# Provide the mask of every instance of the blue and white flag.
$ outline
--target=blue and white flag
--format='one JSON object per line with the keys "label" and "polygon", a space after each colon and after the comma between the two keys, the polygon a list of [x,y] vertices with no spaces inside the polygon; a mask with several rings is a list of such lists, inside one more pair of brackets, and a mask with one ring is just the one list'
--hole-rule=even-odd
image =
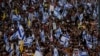
{"label": "blue and white flag", "polygon": [[9,46],[8,38],[5,33],[4,35],[4,40],[6,47],[6,51],[9,53],[13,52],[12,51],[10,44]]}
{"label": "blue and white flag", "polygon": [[25,38],[25,34],[23,26],[21,24],[20,25],[18,21],[18,29],[17,34],[18,32],[18,38],[23,40]]}
{"label": "blue and white flag", "polygon": [[11,34],[10,40],[17,39],[17,38],[23,40],[25,39],[25,34],[24,29],[22,25],[18,23],[18,30],[14,33],[13,34],[12,36]]}
{"label": "blue and white flag", "polygon": [[43,16],[42,23],[46,23],[48,19],[49,15],[47,12],[43,12]]}
{"label": "blue and white flag", "polygon": [[61,15],[59,11],[55,11],[54,9],[54,16],[58,18],[59,19],[61,19]]}
{"label": "blue and white flag", "polygon": [[69,42],[69,38],[65,36],[62,36],[60,40],[60,44],[64,46],[64,47],[68,47],[69,43],[68,40]]}
{"label": "blue and white flag", "polygon": [[59,54],[57,48],[54,48],[53,52],[53,56],[59,56]]}
{"label": "blue and white flag", "polygon": [[38,18],[39,17],[39,13],[38,12],[34,12],[34,17]]}
{"label": "blue and white flag", "polygon": [[83,19],[83,14],[80,14],[79,17],[80,23]]}
{"label": "blue and white flag", "polygon": [[65,3],[66,5],[66,0],[59,0],[58,3],[60,6],[64,6]]}
{"label": "blue and white flag", "polygon": [[15,21],[19,21],[21,18],[21,16],[19,15],[12,15],[12,20]]}
{"label": "blue and white flag", "polygon": [[45,35],[44,30],[41,30],[40,35],[41,41],[44,42],[45,42]]}
{"label": "blue and white flag", "polygon": [[94,9],[93,14],[93,19],[96,19],[97,17],[97,13]]}
{"label": "blue and white flag", "polygon": [[14,32],[16,33],[12,33],[14,34],[10,36],[10,40],[17,39],[18,37],[18,32]]}
{"label": "blue and white flag", "polygon": [[62,16],[60,12],[61,8],[57,6],[54,10],[54,16],[58,18],[59,20],[60,18],[61,20]]}
{"label": "blue and white flag", "polygon": [[91,35],[87,34],[85,37],[87,47],[91,49],[93,45],[92,44],[92,39]]}
{"label": "blue and white flag", "polygon": [[72,4],[68,3],[64,5],[64,7],[65,9],[69,9],[73,7]]}
{"label": "blue and white flag", "polygon": [[5,33],[4,35],[4,40],[5,44],[9,44],[7,35]]}
{"label": "blue and white flag", "polygon": [[11,54],[13,50],[10,45],[6,45],[6,51],[10,54]]}
{"label": "blue and white flag", "polygon": [[85,51],[80,51],[80,56],[88,56],[88,53]]}
{"label": "blue and white flag", "polygon": [[24,40],[24,46],[32,47],[30,46],[32,46],[33,38],[32,36],[29,37],[25,39],[27,40]]}
{"label": "blue and white flag", "polygon": [[63,10],[62,15],[63,17],[67,17],[66,16],[68,12],[65,10]]}
{"label": "blue and white flag", "polygon": [[60,29],[59,27],[56,31],[56,32],[55,36],[58,40],[59,38],[62,33],[61,27]]}

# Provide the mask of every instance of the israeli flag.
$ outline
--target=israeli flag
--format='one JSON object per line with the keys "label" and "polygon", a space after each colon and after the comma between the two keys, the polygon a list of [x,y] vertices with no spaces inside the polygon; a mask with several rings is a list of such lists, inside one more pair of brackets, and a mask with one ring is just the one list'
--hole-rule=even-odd
{"label": "israeli flag", "polygon": [[6,51],[9,53],[13,52],[12,51],[11,46],[9,44],[8,39],[5,33],[4,35],[4,40],[6,47]]}
{"label": "israeli flag", "polygon": [[91,49],[93,45],[92,44],[92,39],[91,35],[87,34],[85,38],[87,46],[87,47]]}
{"label": "israeli flag", "polygon": [[66,5],[66,0],[59,0],[58,3],[60,6],[64,6],[65,3]]}
{"label": "israeli flag", "polygon": [[7,34],[4,34],[4,40],[5,44],[9,44],[8,39],[9,38],[5,35]]}
{"label": "israeli flag", "polygon": [[41,37],[42,42],[45,42],[45,35],[44,30],[41,30],[40,35],[40,39]]}
{"label": "israeli flag", "polygon": [[73,7],[72,4],[68,3],[64,5],[64,7],[65,9],[69,9]]}
{"label": "israeli flag", "polygon": [[88,53],[85,51],[80,51],[80,56],[88,56]]}
{"label": "israeli flag", "polygon": [[59,54],[57,48],[54,48],[53,52],[53,56],[59,56]]}
{"label": "israeli flag", "polygon": [[82,21],[83,19],[83,14],[80,14],[79,16],[79,20]]}
{"label": "israeli flag", "polygon": [[66,16],[68,12],[65,10],[63,10],[62,15],[63,17],[67,17]]}
{"label": "israeli flag", "polygon": [[60,12],[56,11],[54,11],[54,16],[58,18],[58,19],[62,19],[61,18]]}
{"label": "israeli flag", "polygon": [[38,18],[39,17],[39,13],[38,12],[34,12],[34,17]]}
{"label": "israeli flag", "polygon": [[10,54],[11,54],[13,50],[9,44],[6,44],[6,51]]}
{"label": "israeli flag", "polygon": [[97,13],[94,9],[93,14],[93,19],[96,19],[97,15]]}
{"label": "israeli flag", "polygon": [[42,4],[40,4],[39,9],[39,11],[43,13],[44,10],[42,9],[44,9]]}
{"label": "israeli flag", "polygon": [[60,44],[64,46],[64,47],[68,47],[69,43],[68,41],[69,41],[68,37],[67,39],[66,36],[62,36],[60,42]]}
{"label": "israeli flag", "polygon": [[59,38],[62,33],[61,27],[60,29],[59,27],[56,31],[56,32],[55,36],[58,40]]}
{"label": "israeli flag", "polygon": [[20,25],[18,21],[18,29],[17,34],[18,32],[18,38],[22,40],[24,39],[25,35],[24,29],[22,25],[21,24]]}
{"label": "israeli flag", "polygon": [[65,35],[67,40],[70,40],[70,37],[68,33],[65,34],[67,35]]}
{"label": "israeli flag", "polygon": [[59,0],[58,4],[61,6],[63,6],[63,2],[60,0]]}
{"label": "israeli flag", "polygon": [[57,6],[54,10],[54,16],[58,18],[59,19],[63,18],[62,17],[62,15],[60,13],[61,8]]}
{"label": "israeli flag", "polygon": [[15,32],[14,34],[10,36],[10,40],[17,39],[18,37],[18,32]]}
{"label": "israeli flag", "polygon": [[98,44],[98,42],[97,39],[98,41],[97,37],[93,36],[93,44]]}
{"label": "israeli flag", "polygon": [[24,40],[24,46],[32,47],[30,46],[32,46],[33,38],[32,36],[29,37],[25,39],[27,40]]}
{"label": "israeli flag", "polygon": [[12,20],[14,21],[18,21],[22,18],[21,17],[20,15],[15,15],[13,13],[12,17]]}
{"label": "israeli flag", "polygon": [[48,19],[49,15],[47,12],[44,12],[43,14],[43,18],[42,23],[46,23]]}

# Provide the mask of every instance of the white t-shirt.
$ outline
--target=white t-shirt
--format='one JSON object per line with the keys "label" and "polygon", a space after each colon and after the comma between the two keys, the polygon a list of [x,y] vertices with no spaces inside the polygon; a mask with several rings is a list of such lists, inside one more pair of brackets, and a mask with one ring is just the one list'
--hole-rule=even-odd
{"label": "white t-shirt", "polygon": [[82,51],[80,55],[81,56],[87,56],[88,55],[86,51]]}
{"label": "white t-shirt", "polygon": [[53,52],[54,50],[53,56],[59,56],[57,48],[54,48]]}

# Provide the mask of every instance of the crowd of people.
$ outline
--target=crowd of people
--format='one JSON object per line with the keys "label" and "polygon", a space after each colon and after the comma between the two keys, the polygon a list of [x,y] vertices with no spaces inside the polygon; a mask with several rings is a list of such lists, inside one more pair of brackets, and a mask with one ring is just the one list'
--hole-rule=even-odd
{"label": "crowd of people", "polygon": [[99,42],[99,38],[98,25],[98,5],[97,0],[0,0],[0,39],[0,56],[100,56]]}

